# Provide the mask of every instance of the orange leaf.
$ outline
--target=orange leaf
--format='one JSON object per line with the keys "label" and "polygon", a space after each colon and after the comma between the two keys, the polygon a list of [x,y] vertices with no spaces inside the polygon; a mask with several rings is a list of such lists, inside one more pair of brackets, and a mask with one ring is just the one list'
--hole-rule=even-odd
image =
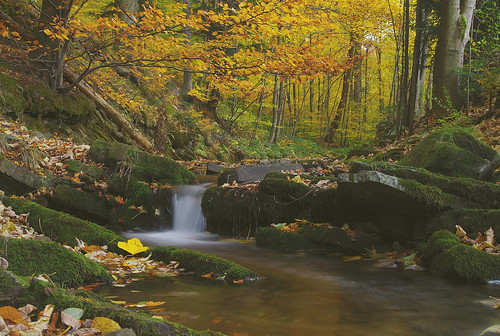
{"label": "orange leaf", "polygon": [[242,284],[244,281],[240,279],[241,280],[233,280],[233,283],[236,284]]}
{"label": "orange leaf", "polygon": [[211,280],[214,280],[214,274],[215,273],[211,272],[208,274],[201,275],[201,277],[207,278]]}
{"label": "orange leaf", "polygon": [[350,261],[360,260],[363,258],[360,256],[344,256],[343,259],[343,261],[347,262]]}
{"label": "orange leaf", "polygon": [[26,326],[28,326],[28,322],[24,321],[21,315],[16,308],[15,308],[11,306],[2,306],[4,307],[0,307],[0,316],[5,320],[9,320],[12,322],[16,323],[20,323]]}

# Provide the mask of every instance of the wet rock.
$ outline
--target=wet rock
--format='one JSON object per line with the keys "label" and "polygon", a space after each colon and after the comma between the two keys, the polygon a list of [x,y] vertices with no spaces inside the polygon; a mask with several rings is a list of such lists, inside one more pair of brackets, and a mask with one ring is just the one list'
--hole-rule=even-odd
{"label": "wet rock", "polygon": [[264,179],[267,173],[271,172],[292,171],[298,172],[299,171],[304,171],[303,165],[298,164],[288,163],[282,162],[265,165],[252,165],[244,166],[238,169],[230,170],[223,171],[218,180],[218,185],[222,185],[226,183],[232,184],[230,183],[236,182],[240,184],[256,182]]}
{"label": "wet rock", "polygon": [[223,167],[219,165],[212,162],[208,162],[207,164],[206,175],[217,175],[221,173]]}
{"label": "wet rock", "polygon": [[465,177],[487,180],[492,178],[494,170],[500,166],[500,154],[490,147],[486,145],[464,130],[460,128],[446,128],[435,132],[428,136],[420,143],[411,150],[400,162],[401,164],[424,168],[430,171],[450,176]]}

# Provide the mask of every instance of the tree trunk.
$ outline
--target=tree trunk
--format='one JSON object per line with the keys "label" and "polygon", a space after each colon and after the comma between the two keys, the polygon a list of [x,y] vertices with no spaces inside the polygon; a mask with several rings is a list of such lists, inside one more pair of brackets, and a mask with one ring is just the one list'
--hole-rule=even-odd
{"label": "tree trunk", "polygon": [[437,119],[447,116],[453,109],[457,110],[461,108],[463,104],[463,96],[460,85],[460,72],[463,67],[463,62],[465,47],[468,41],[472,18],[476,0],[443,0],[441,3],[441,17],[436,48],[434,64],[433,85],[433,91],[436,101],[433,105],[432,112],[432,116]]}
{"label": "tree trunk", "polygon": [[401,136],[402,126],[408,126],[410,118],[408,114],[408,97],[409,75],[409,33],[410,29],[409,6],[409,0],[404,0],[404,15],[402,53],[402,73],[400,85],[400,92],[398,108],[398,114],[396,120],[396,133],[398,138]]}
{"label": "tree trunk", "polygon": [[119,9],[118,14],[119,19],[125,22],[129,25],[135,25],[136,23],[136,15],[139,11],[139,4],[138,0],[117,0],[116,3]]}
{"label": "tree trunk", "polygon": [[269,142],[274,143],[277,141],[276,135],[279,121],[279,75],[276,74],[274,79],[273,96],[273,118],[272,127],[270,133]]}
{"label": "tree trunk", "polygon": [[[119,127],[142,147],[147,150],[151,149],[152,145],[146,137],[136,130],[124,116],[117,111],[105,100],[94,90],[87,84],[83,81],[80,81],[77,86],[81,91],[96,102],[97,106],[111,118]],[[64,73],[69,80],[74,81],[79,77],[74,71],[65,66]]]}
{"label": "tree trunk", "polygon": [[[183,72],[183,82],[181,90],[181,95],[185,98],[192,89],[193,85],[192,72],[186,67]],[[184,29],[184,33],[186,37],[185,46],[191,46],[191,36],[192,34],[191,27],[185,25]],[[191,15],[191,0],[184,0],[184,4],[186,5],[186,19],[190,20],[189,19]]]}
{"label": "tree trunk", "polygon": [[425,80],[428,51],[428,46],[427,46],[429,34],[427,28],[430,15],[430,10],[425,5],[423,0],[417,0],[416,11],[416,21],[414,46],[413,55],[412,75],[410,80],[410,84],[408,104],[408,121],[406,126],[408,127],[408,135],[412,135],[414,130],[414,120],[416,114],[420,108],[421,102],[421,93]]}

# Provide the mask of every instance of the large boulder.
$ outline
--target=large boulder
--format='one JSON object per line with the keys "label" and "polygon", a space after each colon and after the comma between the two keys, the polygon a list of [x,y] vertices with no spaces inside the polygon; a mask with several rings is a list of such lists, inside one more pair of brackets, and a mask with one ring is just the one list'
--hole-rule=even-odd
{"label": "large boulder", "polygon": [[471,207],[478,208],[500,208],[500,185],[484,181],[480,181],[472,178],[456,177],[447,176],[431,172],[426,169],[392,164],[386,162],[374,161],[363,161],[360,160],[352,162],[349,172],[353,175],[364,170],[371,171],[376,171],[403,179],[414,180],[422,184],[437,187],[447,193],[455,195],[470,202]]}
{"label": "large boulder", "polygon": [[487,180],[491,178],[495,169],[500,165],[500,154],[490,147],[480,141],[462,128],[445,128],[429,135],[420,143],[411,150],[400,162],[401,164],[411,166],[424,168],[433,172],[451,176],[464,177]]}

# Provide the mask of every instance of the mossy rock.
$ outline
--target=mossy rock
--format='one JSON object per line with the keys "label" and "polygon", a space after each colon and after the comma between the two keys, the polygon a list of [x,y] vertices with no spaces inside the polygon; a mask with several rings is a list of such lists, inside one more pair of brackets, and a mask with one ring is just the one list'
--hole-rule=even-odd
{"label": "mossy rock", "polygon": [[206,253],[192,250],[173,247],[156,247],[151,249],[152,257],[155,260],[167,263],[173,260],[178,261],[181,267],[189,271],[195,272],[197,275],[213,272],[216,277],[225,275],[225,279],[229,281],[238,280],[252,281],[261,278],[258,274],[250,270],[231,261]]}
{"label": "mossy rock", "polygon": [[46,208],[36,203],[24,201],[25,200],[3,197],[2,202],[7,206],[11,206],[16,213],[20,214],[24,213],[29,214],[28,220],[32,227],[38,232],[44,234],[53,240],[62,244],[66,244],[73,246],[77,244],[76,237],[90,245],[107,245],[110,250],[117,251],[116,244],[120,241],[125,241],[125,239],[113,232],[101,226],[91,222],[85,221],[67,214]]}
{"label": "mossy rock", "polygon": [[18,280],[16,276],[11,273],[0,268],[0,304],[8,304],[19,296],[24,295],[24,290]]}
{"label": "mossy rock", "polygon": [[102,180],[104,176],[105,172],[104,169],[95,165],[88,165],[81,162],[77,160],[67,160],[66,162],[67,166],[67,170],[71,173],[74,174],[82,172],[85,174],[90,176],[97,180]]}
{"label": "mossy rock", "polygon": [[168,183],[173,185],[188,184],[194,180],[195,175],[173,160],[168,158],[154,155],[138,150],[131,146],[117,142],[111,144],[107,144],[99,141],[94,143],[89,150],[89,157],[96,162],[100,162],[114,166],[115,168],[123,170],[127,174],[139,180],[151,183],[151,182]]}
{"label": "mossy rock", "polygon": [[412,149],[399,163],[410,166],[421,167],[433,172],[451,176],[462,177],[468,177],[480,179],[486,179],[491,178],[494,169],[500,160],[500,154],[477,139],[462,128],[446,128],[435,132],[428,136],[419,144]]}
{"label": "mossy rock", "polygon": [[23,93],[23,89],[19,82],[13,78],[5,74],[0,72],[0,114],[13,114],[17,116],[21,115],[28,107],[28,101],[24,98]]}
{"label": "mossy rock", "polygon": [[275,196],[280,200],[284,202],[297,202],[302,200],[311,193],[311,188],[301,183],[297,183],[286,179],[278,178],[266,178],[260,182],[259,186],[259,190],[264,193]]}
{"label": "mossy rock", "polygon": [[446,230],[442,230],[435,233],[430,237],[425,255],[429,268],[432,272],[437,274],[471,283],[483,283],[491,280],[500,278],[500,256],[481,251],[469,245],[462,244],[454,234]]}
{"label": "mossy rock", "polygon": [[446,193],[455,195],[465,200],[469,200],[472,205],[489,208],[500,208],[500,185],[483,181],[479,181],[473,178],[455,177],[446,176],[441,174],[434,173],[422,168],[411,167],[407,166],[395,165],[384,162],[374,161],[373,162],[358,160],[351,163],[350,173],[354,174],[364,170],[371,170],[409,180],[414,180],[422,184],[437,187]]}
{"label": "mossy rock", "polygon": [[454,231],[457,225],[461,226],[468,234],[469,238],[475,238],[478,232],[483,233],[491,227],[496,232],[500,232],[500,210],[484,209],[457,209],[438,214],[428,223],[426,227],[427,231],[431,233],[440,230],[445,230]]}
{"label": "mossy rock", "polygon": [[73,294],[57,286],[34,279],[28,289],[28,295],[22,300],[28,303],[34,304],[39,307],[43,307],[48,304],[54,305],[57,311],[69,308],[79,308],[84,310],[83,319],[92,319],[99,316],[109,318],[115,321],[123,328],[129,328],[135,331],[138,336],[161,336],[168,335],[191,336],[223,336],[223,334],[209,330],[205,331],[196,331],[176,323],[155,319],[149,312],[141,310],[135,310],[115,304],[90,292],[82,290],[76,290]]}
{"label": "mossy rock", "polygon": [[0,238],[0,250],[3,257],[8,260],[9,264],[8,270],[16,274],[26,276],[44,274],[48,275],[53,282],[69,287],[75,287],[93,283],[104,282],[111,282],[112,278],[103,267],[94,261],[80,254],[66,248],[58,243],[39,240],[15,239],[10,239]]}
{"label": "mossy rock", "polygon": [[324,180],[328,180],[332,182],[336,182],[337,181],[336,177],[316,176],[305,174],[294,175],[278,172],[268,172],[265,177],[266,179],[271,178],[285,179],[286,180],[291,179],[297,176],[304,180],[309,180],[313,182],[311,183],[317,183],[320,181]]}

